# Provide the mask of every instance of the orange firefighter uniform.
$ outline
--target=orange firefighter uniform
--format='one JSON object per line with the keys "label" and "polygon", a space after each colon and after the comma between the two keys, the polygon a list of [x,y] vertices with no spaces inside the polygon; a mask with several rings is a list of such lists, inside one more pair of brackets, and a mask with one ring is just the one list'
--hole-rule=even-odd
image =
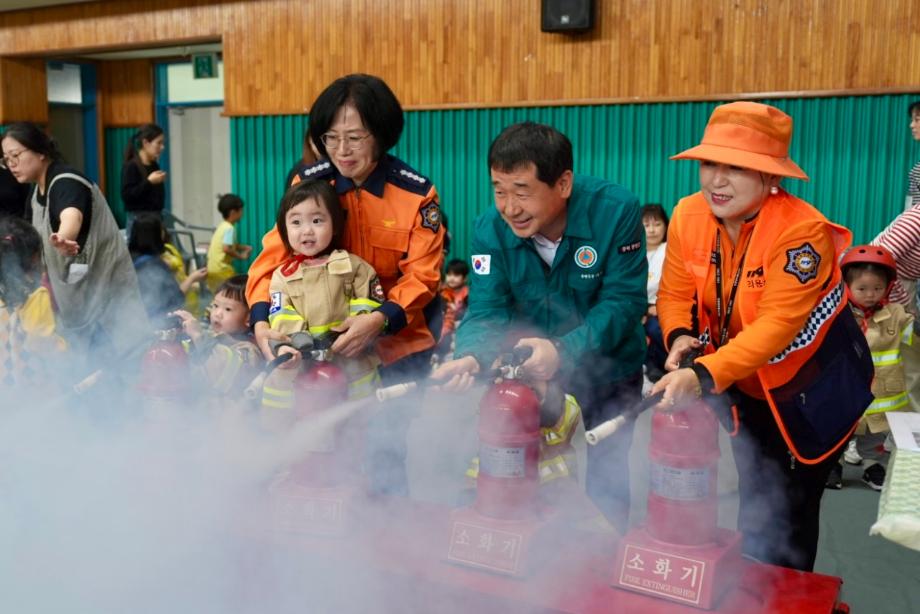
{"label": "orange firefighter uniform", "polygon": [[[438,196],[433,184],[397,158],[385,154],[361,187],[339,174],[332,163],[325,160],[303,168],[293,183],[310,179],[328,180],[333,184],[347,213],[343,245],[347,251],[365,260],[376,270],[387,299],[377,308],[387,319],[386,335],[377,340],[376,349],[383,363],[388,365],[404,357],[434,347],[435,338],[428,325],[435,311],[428,308],[438,289],[445,231],[441,223]],[[263,250],[250,268],[246,299],[252,307],[252,322],[268,320],[269,286],[273,271],[288,257],[276,228],[263,237]]]}
{"label": "orange firefighter uniform", "polygon": [[[715,218],[701,192],[680,200],[669,227],[667,253],[658,298],[658,314],[668,346],[680,335],[700,336],[706,354],[696,361],[712,378],[715,392],[722,392],[734,385],[749,396],[767,400],[788,448],[800,461],[810,464],[820,462],[846,441],[870,399],[871,362],[864,339],[848,308],[838,260],[852,239],[849,230],[830,222],[809,204],[782,191],[768,198],[757,215],[743,224],[736,244],[732,244],[723,225]],[[727,312],[733,287],[737,287],[735,302],[728,325],[728,342],[719,347],[721,332],[718,311]],[[722,291],[721,306],[717,307],[716,262],[721,265]]]}

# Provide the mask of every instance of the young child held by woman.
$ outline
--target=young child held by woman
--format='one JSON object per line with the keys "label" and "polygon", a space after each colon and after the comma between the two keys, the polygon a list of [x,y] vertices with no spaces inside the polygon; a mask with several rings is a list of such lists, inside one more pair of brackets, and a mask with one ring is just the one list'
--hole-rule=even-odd
{"label": "young child held by woman", "polygon": [[42,240],[36,229],[24,220],[10,216],[0,216],[0,395],[9,400],[11,393],[18,397],[38,397],[47,392],[47,386],[53,384],[51,364],[54,357],[60,357],[67,345],[56,333],[56,324],[49,291],[40,284],[42,273]]}
{"label": "young child held by woman", "polygon": [[[866,336],[875,368],[872,390],[875,399],[867,409],[856,430],[856,435],[849,443],[842,456],[848,464],[861,465],[864,460],[858,448],[868,449],[862,481],[874,490],[881,490],[885,477],[885,469],[882,463],[887,457],[887,453],[877,451],[890,431],[885,412],[910,410],[900,347],[913,344],[915,324],[913,316],[907,313],[902,305],[888,301],[888,297],[896,277],[896,263],[891,253],[885,247],[869,246],[855,246],[841,259],[841,267],[847,287],[848,304]],[[826,487],[837,489],[842,488],[842,470],[839,464],[832,469]]]}
{"label": "young child held by woman", "polygon": [[247,275],[237,275],[223,282],[217,289],[209,309],[209,326],[206,330],[189,311],[179,310],[172,313],[182,320],[183,329],[191,340],[190,356],[197,369],[203,371],[204,379],[215,393],[223,395],[240,393],[257,374],[263,363],[261,354],[254,342],[249,327],[249,309],[245,296]]}
{"label": "young child held by woman", "polygon": [[[269,318],[271,328],[286,335],[307,331],[315,338],[329,334],[348,317],[377,308],[384,300],[383,289],[373,268],[362,259],[339,248],[344,228],[345,215],[334,188],[324,181],[301,182],[290,188],[282,199],[277,217],[277,229],[287,252],[287,260],[274,272],[270,286],[271,304]],[[284,363],[269,376],[263,390],[263,411],[274,411],[293,408],[292,382],[301,362],[300,352],[287,344],[276,349],[277,354],[292,354],[293,358]],[[379,361],[375,354],[367,353],[354,359],[332,355],[332,361],[343,369],[349,384],[349,398],[354,399],[372,394],[378,383],[377,366]]]}

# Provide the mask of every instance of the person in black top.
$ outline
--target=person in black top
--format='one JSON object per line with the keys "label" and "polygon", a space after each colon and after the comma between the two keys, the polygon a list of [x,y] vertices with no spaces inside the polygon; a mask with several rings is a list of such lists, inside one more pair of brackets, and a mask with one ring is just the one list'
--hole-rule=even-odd
{"label": "person in black top", "polygon": [[165,201],[165,188],[166,172],[160,169],[158,160],[165,146],[165,135],[163,129],[155,124],[145,124],[137,130],[126,147],[121,177],[121,194],[127,215],[126,229],[129,237],[134,218],[138,212],[150,212],[161,216]]}
{"label": "person in black top", "polygon": [[36,184],[30,200],[32,223],[42,237],[44,262],[57,305],[61,332],[75,351],[101,350],[100,356],[118,356],[136,347],[146,339],[148,322],[137,286],[137,279],[125,242],[121,237],[110,209],[98,187],[64,162],[53,140],[34,123],[16,122],[6,127],[0,140],[3,164],[19,182]]}
{"label": "person in black top", "polygon": [[9,170],[4,167],[0,166],[0,215],[9,215],[20,218],[25,218],[26,207],[31,188],[28,184],[22,184],[18,182]]}

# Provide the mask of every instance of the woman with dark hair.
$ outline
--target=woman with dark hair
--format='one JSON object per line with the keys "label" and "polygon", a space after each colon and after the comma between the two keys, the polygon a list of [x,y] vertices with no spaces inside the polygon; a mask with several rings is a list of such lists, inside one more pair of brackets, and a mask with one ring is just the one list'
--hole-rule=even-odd
{"label": "woman with dark hair", "polygon": [[76,348],[85,350],[100,347],[120,353],[138,345],[148,330],[135,275],[127,249],[104,197],[96,185],[64,163],[52,139],[33,123],[19,122],[7,127],[2,136],[3,163],[20,183],[35,183],[31,198],[32,222],[42,236],[44,258],[53,293],[59,309],[60,330]]}
{"label": "woman with dark hair", "polygon": [[186,295],[195,283],[202,281],[207,275],[207,268],[200,268],[183,277],[181,282],[177,281],[174,273],[163,259],[166,248],[167,239],[166,230],[159,216],[151,212],[144,212],[137,215],[134,222],[128,245],[137,275],[141,295],[148,315],[155,324],[161,321],[169,312],[184,307]]}
{"label": "woman with dark hair", "polygon": [[[384,379],[402,380],[426,370],[435,341],[433,316],[439,312],[437,305],[431,306],[439,285],[444,235],[436,190],[430,181],[398,159],[385,153],[397,144],[404,125],[402,107],[386,83],[374,76],[355,74],[337,79],[318,96],[310,111],[310,134],[324,160],[303,169],[294,182],[321,178],[332,183],[347,214],[342,247],[371,264],[380,277],[387,299],[376,311],[347,319],[333,350],[347,357],[355,357],[374,342],[385,366],[380,373]],[[285,251],[276,227],[263,238],[263,251],[251,267],[247,294],[260,347],[267,352],[269,295],[268,287],[272,272],[285,260]]]}
{"label": "woman with dark hair", "polygon": [[648,264],[648,279],[647,286],[648,310],[644,324],[649,343],[645,366],[648,379],[653,383],[664,375],[664,363],[667,357],[667,352],[664,345],[656,307],[658,289],[661,277],[667,243],[667,229],[669,221],[667,214],[661,204],[645,204],[642,209],[642,218],[646,239],[646,252]]}
{"label": "woman with dark hair", "polygon": [[[673,210],[657,307],[669,354],[665,365],[669,371],[651,390],[664,393],[658,410],[694,403],[705,394],[709,405],[725,405],[736,434],[732,446],[739,477],[739,529],[743,536],[742,552],[762,562],[811,572],[817,551],[820,508],[826,479],[871,399],[872,358],[865,339],[848,306],[838,259],[851,241],[851,231],[833,223],[811,205],[782,189],[782,178],[809,179],[789,156],[793,119],[776,107],[752,102],[732,102],[715,108],[699,144],[671,158],[699,161],[699,191],[682,199]],[[727,394],[732,402],[719,403],[713,394]]]}
{"label": "woman with dark hair", "polygon": [[[348,317],[337,329],[342,332],[332,347],[334,353],[352,359],[373,346],[384,365],[379,372],[384,384],[410,380],[427,373],[440,328],[441,309],[438,294],[444,237],[437,192],[430,180],[387,152],[398,142],[405,122],[399,101],[384,81],[371,75],[352,74],[333,81],[317,98],[310,111],[310,135],[323,160],[302,169],[293,182],[315,179],[331,182],[347,215],[342,248],[368,262],[378,273],[386,300],[373,311]],[[250,268],[247,295],[257,341],[266,357],[270,357],[269,339],[282,337],[269,329],[270,283],[273,272],[286,260],[286,250],[276,227],[263,237],[263,251]],[[386,451],[371,451],[375,490],[394,494],[407,492],[404,443],[407,420],[390,411],[387,425],[377,424],[371,427],[387,445]]]}
{"label": "woman with dark hair", "polygon": [[158,160],[165,146],[165,134],[161,127],[153,123],[143,125],[135,132],[126,148],[121,176],[121,194],[125,207],[127,219],[126,227],[129,237],[134,217],[140,212],[151,212],[161,216],[165,201],[165,186],[166,172],[160,169]]}

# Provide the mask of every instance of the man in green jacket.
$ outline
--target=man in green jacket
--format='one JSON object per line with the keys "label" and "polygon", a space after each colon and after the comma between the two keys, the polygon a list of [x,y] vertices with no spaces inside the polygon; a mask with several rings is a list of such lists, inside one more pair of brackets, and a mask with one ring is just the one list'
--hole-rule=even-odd
{"label": "man in green jacket", "polygon": [[[549,126],[526,122],[507,127],[490,146],[489,163],[496,207],[477,218],[473,235],[471,288],[468,311],[456,334],[455,359],[440,366],[432,376],[443,381],[444,390],[459,391],[469,389],[477,372],[489,368],[507,345],[528,346],[534,351],[522,368],[532,380],[557,380],[581,403],[586,430],[611,418],[640,399],[646,345],[641,320],[646,311],[647,264],[640,207],[635,196],[621,186],[599,179],[573,174],[572,145],[566,136]],[[588,451],[587,492],[605,515],[621,532],[626,529],[629,506],[628,455],[632,424]]]}

